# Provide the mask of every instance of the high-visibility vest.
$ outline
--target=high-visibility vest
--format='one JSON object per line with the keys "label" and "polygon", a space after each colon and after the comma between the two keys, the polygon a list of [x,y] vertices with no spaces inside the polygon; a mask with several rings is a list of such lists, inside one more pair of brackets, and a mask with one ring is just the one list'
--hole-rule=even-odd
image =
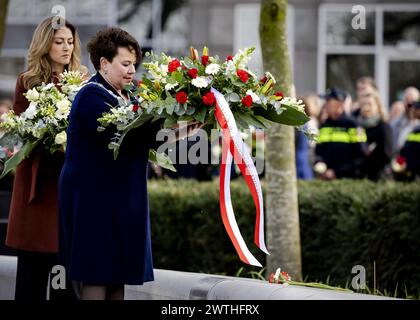
{"label": "high-visibility vest", "polygon": [[318,144],[335,142],[340,143],[361,143],[367,141],[367,137],[366,132],[363,128],[353,128],[331,127],[322,127],[319,132],[317,142]]}

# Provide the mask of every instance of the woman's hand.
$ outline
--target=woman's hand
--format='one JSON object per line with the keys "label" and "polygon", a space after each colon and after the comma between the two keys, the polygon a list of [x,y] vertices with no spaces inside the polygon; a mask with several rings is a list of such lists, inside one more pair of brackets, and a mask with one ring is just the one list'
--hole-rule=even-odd
{"label": "woman's hand", "polygon": [[203,123],[196,121],[192,121],[188,122],[182,122],[173,127],[175,131],[175,139],[176,140],[170,141],[170,143],[178,141],[194,135],[198,133],[200,129],[204,126],[204,123]]}

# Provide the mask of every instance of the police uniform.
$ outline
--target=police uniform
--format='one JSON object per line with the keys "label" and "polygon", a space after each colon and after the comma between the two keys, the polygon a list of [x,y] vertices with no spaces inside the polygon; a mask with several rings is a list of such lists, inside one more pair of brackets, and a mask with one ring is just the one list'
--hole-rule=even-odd
{"label": "police uniform", "polygon": [[364,129],[358,126],[354,120],[343,113],[341,117],[335,120],[327,119],[320,129],[316,147],[316,162],[324,162],[328,169],[333,169],[337,178],[358,178],[361,174],[361,167],[365,158],[364,149],[364,144],[366,141],[366,134]]}
{"label": "police uniform", "polygon": [[418,125],[409,133],[407,137],[404,145],[401,151],[400,150],[400,155],[405,158],[406,166],[406,175],[409,180],[413,179],[420,176],[420,125]]}

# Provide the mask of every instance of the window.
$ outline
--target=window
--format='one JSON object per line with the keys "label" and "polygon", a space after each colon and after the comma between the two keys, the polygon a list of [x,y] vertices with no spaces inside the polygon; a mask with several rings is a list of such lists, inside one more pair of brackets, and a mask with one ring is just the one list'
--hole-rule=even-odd
{"label": "window", "polygon": [[324,92],[327,87],[337,85],[350,92],[354,96],[356,79],[361,76],[370,76],[375,79],[384,105],[389,105],[400,96],[401,91],[412,84],[420,89],[420,80],[418,76],[420,68],[420,4],[377,4],[365,5],[366,29],[354,29],[351,22],[357,13],[352,13],[353,5],[335,4],[324,4],[319,7],[319,18],[318,35],[319,39],[318,54],[318,81],[317,88],[318,92]]}

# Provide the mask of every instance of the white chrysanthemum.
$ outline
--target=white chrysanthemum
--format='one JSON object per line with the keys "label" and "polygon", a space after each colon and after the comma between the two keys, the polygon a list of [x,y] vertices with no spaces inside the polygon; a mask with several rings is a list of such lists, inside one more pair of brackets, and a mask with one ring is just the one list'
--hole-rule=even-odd
{"label": "white chrysanthemum", "polygon": [[55,143],[60,145],[65,144],[67,140],[67,136],[66,131],[63,131],[61,132],[55,136]]}
{"label": "white chrysanthemum", "polygon": [[207,74],[214,75],[218,73],[220,69],[220,65],[219,65],[215,63],[212,63],[210,64],[206,67],[205,72]]}
{"label": "white chrysanthemum", "polygon": [[261,101],[258,95],[253,92],[253,91],[249,89],[249,90],[246,91],[246,95],[250,95],[251,96],[254,103],[259,103],[257,104],[261,103]]}
{"label": "white chrysanthemum", "polygon": [[38,91],[34,88],[29,90],[28,90],[26,94],[26,98],[30,101],[37,101],[39,99],[39,95]]}
{"label": "white chrysanthemum", "polygon": [[208,82],[207,82],[206,78],[202,77],[196,77],[196,78],[192,80],[192,85],[194,85],[196,87],[200,88],[204,88],[208,86]]}
{"label": "white chrysanthemum", "polygon": [[178,86],[178,83],[176,82],[174,83],[169,83],[165,85],[165,90],[169,91],[170,90]]}

